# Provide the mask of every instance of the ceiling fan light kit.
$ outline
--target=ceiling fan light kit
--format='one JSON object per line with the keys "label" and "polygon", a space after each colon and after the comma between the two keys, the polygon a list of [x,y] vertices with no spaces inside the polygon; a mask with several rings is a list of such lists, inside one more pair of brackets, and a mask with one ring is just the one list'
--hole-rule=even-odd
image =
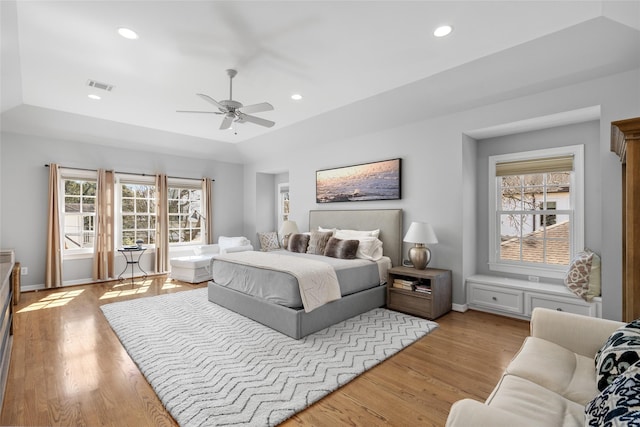
{"label": "ceiling fan light kit", "polygon": [[224,115],[223,119],[220,126],[220,130],[231,129],[233,122],[242,123],[248,122],[267,127],[275,126],[275,122],[248,114],[274,110],[273,106],[266,102],[245,106],[240,102],[233,100],[232,89],[233,91],[232,80],[237,74],[237,70],[233,69],[226,69],[227,73],[229,77],[230,81],[229,99],[220,101],[219,102],[207,95],[201,93],[195,94],[202,99],[218,108],[219,111],[194,111],[178,110],[178,112],[195,113],[207,113]]}

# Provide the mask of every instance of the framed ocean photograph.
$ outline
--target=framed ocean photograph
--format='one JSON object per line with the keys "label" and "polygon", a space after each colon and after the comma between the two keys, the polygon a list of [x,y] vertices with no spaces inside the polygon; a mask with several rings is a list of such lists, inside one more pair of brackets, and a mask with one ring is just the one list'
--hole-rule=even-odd
{"label": "framed ocean photograph", "polygon": [[356,201],[387,200],[401,199],[401,158],[387,160],[316,171],[316,203],[322,203]]}

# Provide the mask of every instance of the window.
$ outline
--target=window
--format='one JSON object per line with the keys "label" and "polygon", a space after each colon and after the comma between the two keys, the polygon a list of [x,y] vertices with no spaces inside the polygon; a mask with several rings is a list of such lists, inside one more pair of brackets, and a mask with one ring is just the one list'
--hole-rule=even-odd
{"label": "window", "polygon": [[88,173],[84,171],[73,173],[65,173],[66,171],[61,170],[62,183],[64,195],[63,218],[63,245],[65,254],[80,253],[89,253],[93,251],[95,232],[95,213],[97,182],[95,178],[95,173]]}
{"label": "window", "polygon": [[148,245],[155,245],[156,212],[155,185],[143,182],[120,182],[120,205],[121,217],[120,240],[122,245],[131,245],[135,244],[137,240],[142,240],[143,244]]}
{"label": "window", "polygon": [[583,219],[583,146],[571,146],[522,153],[493,156],[489,158],[490,168],[490,269],[504,272],[561,278],[575,252],[582,249],[584,240]]}
{"label": "window", "polygon": [[178,244],[183,243],[187,244],[200,243],[204,243],[205,219],[202,213],[202,189],[199,184],[190,184],[186,182],[180,183],[174,183],[170,182],[168,190],[169,240],[170,244]]}

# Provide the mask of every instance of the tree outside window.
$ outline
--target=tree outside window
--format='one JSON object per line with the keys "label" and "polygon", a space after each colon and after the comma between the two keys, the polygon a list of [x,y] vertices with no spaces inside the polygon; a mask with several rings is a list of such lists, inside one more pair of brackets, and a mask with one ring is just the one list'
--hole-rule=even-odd
{"label": "tree outside window", "polygon": [[65,250],[93,248],[95,233],[95,214],[97,182],[94,180],[70,179],[63,179],[64,191],[64,246]]}
{"label": "tree outside window", "polygon": [[570,191],[571,171],[563,172],[509,176],[500,177],[501,207],[497,212],[500,220],[500,259],[510,261],[522,261],[539,264],[568,265],[570,260],[571,220]]}
{"label": "tree outside window", "polygon": [[143,244],[148,245],[155,244],[156,217],[155,190],[155,185],[141,184],[129,184],[125,183],[121,185],[121,201],[122,223],[121,239],[123,245],[135,245],[137,240],[142,240]]}
{"label": "tree outside window", "polygon": [[185,243],[203,243],[204,217],[201,210],[202,192],[201,188],[193,188],[179,187],[175,186],[168,189],[168,205],[169,227],[169,242],[174,244]]}

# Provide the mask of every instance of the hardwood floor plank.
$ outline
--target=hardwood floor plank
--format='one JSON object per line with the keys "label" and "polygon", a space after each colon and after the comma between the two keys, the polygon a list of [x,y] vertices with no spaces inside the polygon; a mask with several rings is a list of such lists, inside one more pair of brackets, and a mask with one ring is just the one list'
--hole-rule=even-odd
{"label": "hardwood floor plank", "polygon": [[[177,426],[122,345],[99,309],[102,304],[205,287],[206,283],[195,285],[167,280],[164,276],[156,276],[135,284],[112,282],[24,293],[15,309],[13,349],[4,403],[0,417],[0,425],[39,426],[43,425],[60,426]],[[452,403],[466,397],[485,400],[493,389],[501,374],[528,334],[528,322],[472,311],[465,313],[450,313],[438,319],[439,328],[430,334],[283,423],[285,427],[334,425],[371,426],[423,425],[443,426]]]}

